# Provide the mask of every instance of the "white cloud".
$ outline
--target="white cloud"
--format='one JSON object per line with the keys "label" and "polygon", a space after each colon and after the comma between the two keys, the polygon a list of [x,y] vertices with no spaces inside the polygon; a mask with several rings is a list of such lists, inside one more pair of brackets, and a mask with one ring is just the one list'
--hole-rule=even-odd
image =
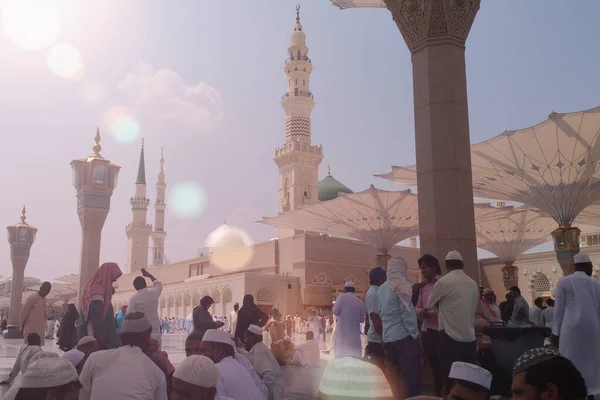
{"label": "white cloud", "polygon": [[150,65],[140,62],[117,86],[117,91],[126,106],[136,118],[140,121],[143,131],[152,131],[158,134],[173,134],[178,132],[195,133],[202,133],[222,121],[225,117],[222,107],[222,98],[218,91],[204,82],[189,86],[178,73],[166,68],[156,69]]}

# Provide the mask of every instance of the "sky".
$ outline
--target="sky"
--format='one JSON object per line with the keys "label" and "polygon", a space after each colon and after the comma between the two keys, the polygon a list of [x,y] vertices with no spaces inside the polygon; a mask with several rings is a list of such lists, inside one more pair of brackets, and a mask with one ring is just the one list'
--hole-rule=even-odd
{"label": "sky", "polygon": [[[151,201],[147,222],[153,223],[153,207],[161,146],[164,150],[167,185],[166,256],[171,262],[196,257],[207,236],[225,221],[245,231],[255,243],[275,237],[275,229],[254,222],[262,217],[278,213],[278,170],[272,159],[275,148],[284,144],[284,114],[279,102],[287,87],[283,67],[295,18],[295,4],[301,4],[301,18],[314,67],[310,84],[317,103],[312,115],[312,143],[323,145],[325,157],[319,172],[323,178],[330,163],[333,176],[357,192],[373,184],[382,189],[396,189],[395,185],[371,175],[389,171],[391,166],[415,163],[412,77],[410,53],[387,9],[337,10],[328,0],[194,1],[127,0],[18,0],[21,4],[38,6],[20,14],[14,10],[15,0],[0,0],[3,17],[0,23],[0,180],[5,194],[0,209],[0,221],[7,226],[18,222],[22,205],[27,204],[27,221],[39,229],[25,273],[45,280],[79,271],[81,234],[69,161],[90,156],[97,126],[102,134],[102,155],[122,167],[102,237],[101,262],[114,261],[126,265],[127,241],[124,228],[131,218],[129,199],[133,194],[142,136],[145,140],[148,195]],[[560,0],[484,0],[471,31],[466,54],[471,141],[475,143],[495,136],[506,130],[523,128],[543,121],[551,111],[570,112],[598,106],[600,55],[598,50],[600,2],[578,2],[577,7]],[[0,275],[11,275],[9,244],[0,247]]]}

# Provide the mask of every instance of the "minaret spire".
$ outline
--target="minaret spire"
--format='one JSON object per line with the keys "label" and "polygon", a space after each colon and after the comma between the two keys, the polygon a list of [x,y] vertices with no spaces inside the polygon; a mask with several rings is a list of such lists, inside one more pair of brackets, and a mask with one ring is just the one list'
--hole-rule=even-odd
{"label": "minaret spire", "polygon": [[138,168],[136,184],[146,184],[145,170],[144,149],[144,139],[142,139],[142,142],[140,155]]}
{"label": "minaret spire", "polygon": [[160,173],[159,171],[156,187],[156,195],[155,208],[154,231],[152,232],[153,248],[153,265],[155,266],[164,264],[166,259],[164,253],[166,233],[164,229],[165,219],[165,213],[166,205],[165,200],[166,184],[164,170],[164,153],[161,147],[160,168]]}
{"label": "minaret spire", "polygon": [[300,24],[300,5],[297,5],[296,8],[296,24]]}

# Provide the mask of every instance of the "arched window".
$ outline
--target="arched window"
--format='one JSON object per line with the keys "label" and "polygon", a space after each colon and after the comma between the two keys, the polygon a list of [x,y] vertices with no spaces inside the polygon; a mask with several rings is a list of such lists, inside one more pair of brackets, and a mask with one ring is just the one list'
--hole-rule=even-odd
{"label": "arched window", "polygon": [[269,289],[263,288],[257,291],[256,301],[257,303],[268,304],[273,304],[273,298],[271,293]]}
{"label": "arched window", "polygon": [[224,303],[228,303],[233,301],[232,296],[231,288],[227,287],[223,290],[222,298],[223,296],[223,301]]}
{"label": "arched window", "polygon": [[550,292],[550,283],[548,279],[545,275],[541,273],[537,273],[534,278],[534,289],[536,293],[545,292]]}

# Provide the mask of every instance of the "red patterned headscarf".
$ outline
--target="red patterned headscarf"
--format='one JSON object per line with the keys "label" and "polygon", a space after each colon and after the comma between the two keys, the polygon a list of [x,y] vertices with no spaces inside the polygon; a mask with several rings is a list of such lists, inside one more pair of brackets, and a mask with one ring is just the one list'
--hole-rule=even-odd
{"label": "red patterned headscarf", "polygon": [[112,283],[116,281],[122,274],[122,272],[116,263],[103,263],[100,267],[84,287],[82,298],[82,312],[86,321],[88,317],[89,307],[93,296],[102,296],[103,298],[104,310],[103,311],[105,316],[111,304],[112,294]]}

